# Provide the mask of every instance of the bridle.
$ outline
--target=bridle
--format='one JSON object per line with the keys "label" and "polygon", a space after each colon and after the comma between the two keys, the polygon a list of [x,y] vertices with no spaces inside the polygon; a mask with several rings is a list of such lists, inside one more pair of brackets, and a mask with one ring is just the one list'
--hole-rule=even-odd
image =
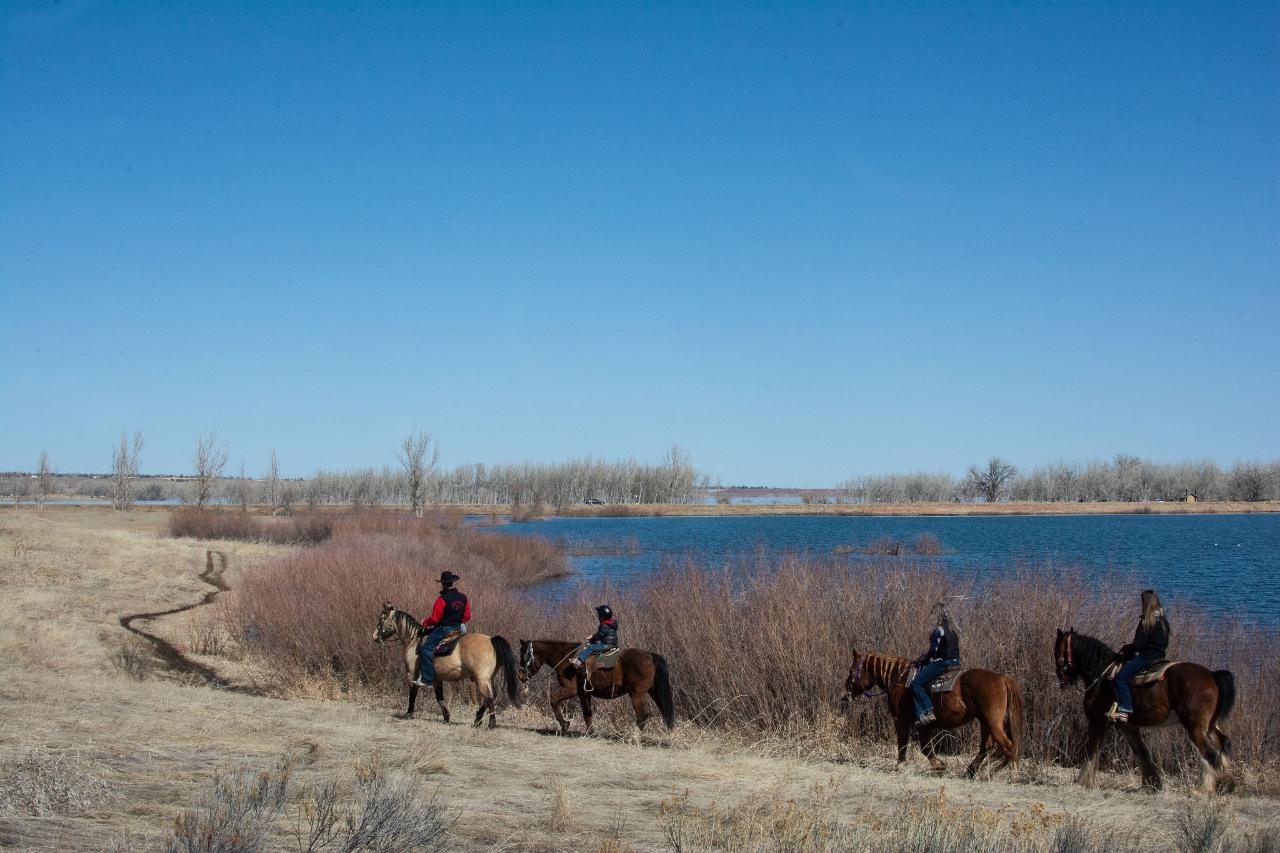
{"label": "bridle", "polygon": [[[865,664],[868,656],[864,653],[859,653],[854,674],[850,678],[850,684],[857,682],[861,683]],[[855,698],[875,698],[886,693],[882,688],[879,693],[873,692],[873,688],[866,688]],[[847,695],[852,696],[852,690],[849,690]]]}

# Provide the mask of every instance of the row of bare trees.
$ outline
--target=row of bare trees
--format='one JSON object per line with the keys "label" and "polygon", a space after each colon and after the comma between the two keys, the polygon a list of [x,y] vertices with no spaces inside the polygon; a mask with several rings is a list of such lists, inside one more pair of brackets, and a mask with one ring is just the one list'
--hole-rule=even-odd
{"label": "row of bare trees", "polygon": [[1158,463],[1123,454],[1107,460],[1078,463],[1057,462],[1023,472],[1001,457],[993,457],[984,464],[971,466],[964,476],[959,478],[943,473],[915,473],[854,477],[842,484],[845,501],[858,503],[995,502],[1005,500],[1037,502],[1116,502],[1177,501],[1186,499],[1254,502],[1280,499],[1280,460],[1267,463],[1245,461],[1225,469],[1213,462]]}

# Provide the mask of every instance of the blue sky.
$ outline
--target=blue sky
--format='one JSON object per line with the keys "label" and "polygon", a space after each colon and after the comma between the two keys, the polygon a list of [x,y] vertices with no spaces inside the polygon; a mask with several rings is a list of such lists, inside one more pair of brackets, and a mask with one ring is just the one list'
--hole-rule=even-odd
{"label": "blue sky", "polygon": [[43,448],[60,471],[104,470],[121,429],[145,433],[144,471],[187,471],[196,435],[213,427],[229,442],[232,467],[261,473],[274,446],[287,473],[392,463],[396,441],[414,427],[437,435],[444,463],[555,460],[584,455],[654,459],[674,441],[725,483],[830,486],[852,474],[904,470],[956,471],[996,453],[1024,465],[1134,453],[1158,460],[1276,458],[1280,421],[1280,8],[1273,4],[866,5],[860,4],[197,4],[0,2],[0,469],[31,469]]}

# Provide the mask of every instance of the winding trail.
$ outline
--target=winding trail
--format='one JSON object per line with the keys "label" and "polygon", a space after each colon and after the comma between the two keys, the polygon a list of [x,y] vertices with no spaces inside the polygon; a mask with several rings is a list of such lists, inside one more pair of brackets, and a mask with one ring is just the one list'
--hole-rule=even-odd
{"label": "winding trail", "polygon": [[[204,680],[209,686],[234,692],[251,693],[254,692],[235,685],[220,676],[211,668],[187,658],[172,644],[160,637],[134,626],[134,622],[140,620],[150,620],[187,611],[210,604],[220,593],[231,589],[222,578],[228,566],[225,552],[206,550],[206,567],[198,578],[214,587],[197,602],[159,611],[136,613],[119,617],[119,624],[128,631],[146,640],[168,669],[176,673],[194,675]],[[218,555],[218,565],[215,569],[214,553]]]}

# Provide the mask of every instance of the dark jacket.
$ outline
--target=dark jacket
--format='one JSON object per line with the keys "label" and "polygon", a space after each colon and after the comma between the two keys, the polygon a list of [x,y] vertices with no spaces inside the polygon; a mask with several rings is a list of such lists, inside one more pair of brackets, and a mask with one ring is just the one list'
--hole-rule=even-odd
{"label": "dark jacket", "polygon": [[1135,633],[1133,642],[1124,646],[1122,651],[1125,658],[1142,657],[1150,660],[1163,659],[1166,655],[1170,637],[1170,630],[1168,622],[1162,614],[1154,625],[1148,630],[1144,630],[1140,621]]}
{"label": "dark jacket", "polygon": [[430,617],[423,626],[429,628],[437,626],[446,627],[457,627],[470,620],[470,611],[468,599],[465,595],[455,589],[447,589],[442,592],[435,603]]}
{"label": "dark jacket", "polygon": [[601,643],[614,647],[618,647],[618,622],[617,617],[600,623],[597,629],[588,642],[591,643]]}
{"label": "dark jacket", "polygon": [[960,656],[959,636],[955,629],[947,630],[938,625],[930,635],[930,649],[919,662],[926,663],[938,660],[958,660]]}

